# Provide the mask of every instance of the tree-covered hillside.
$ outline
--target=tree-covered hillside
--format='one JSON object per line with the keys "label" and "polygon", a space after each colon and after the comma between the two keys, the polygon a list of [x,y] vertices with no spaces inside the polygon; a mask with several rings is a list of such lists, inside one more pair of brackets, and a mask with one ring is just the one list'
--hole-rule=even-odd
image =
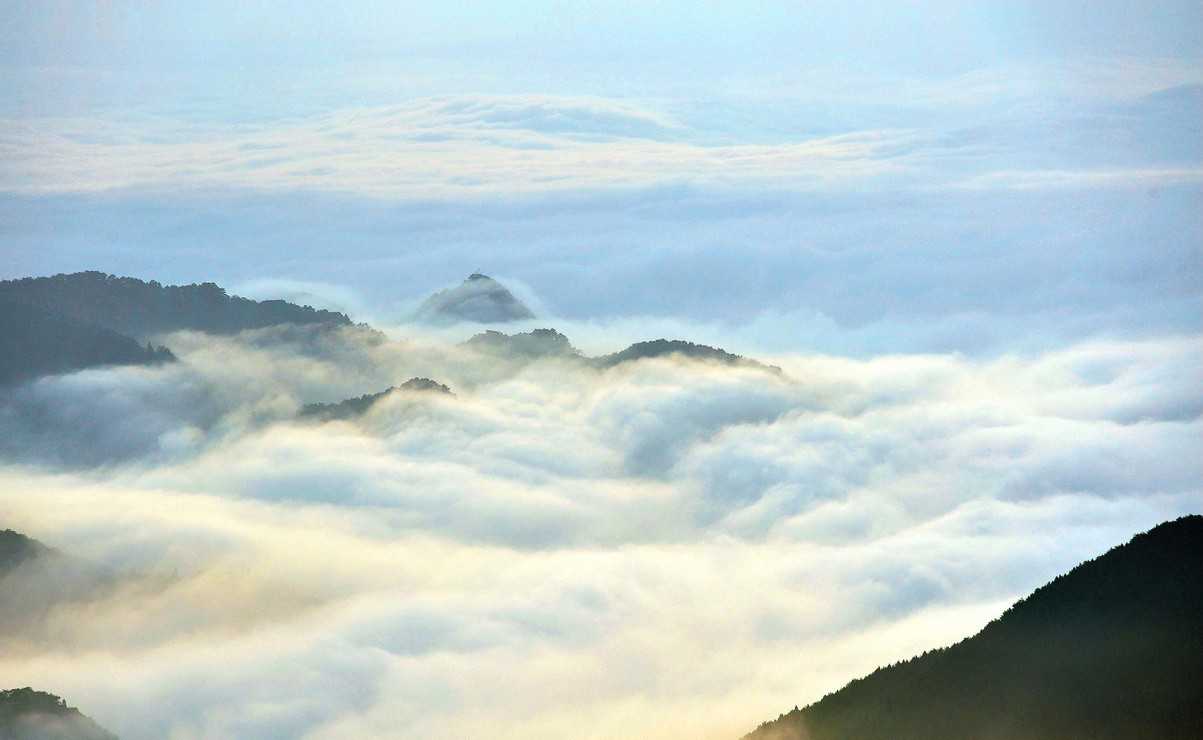
{"label": "tree-covered hillside", "polygon": [[114,574],[103,566],[68,555],[11,529],[0,530],[0,656],[15,649],[53,640],[54,624],[48,616],[57,609],[86,609],[87,602],[111,592],[118,582]]}
{"label": "tree-covered hillside", "polygon": [[523,333],[507,334],[493,330],[489,330],[475,335],[465,342],[465,346],[477,350],[490,351],[524,358],[559,357],[576,358],[581,355],[571,344],[566,336],[553,329],[536,329]]}
{"label": "tree-covered hillside", "polygon": [[349,318],[344,314],[295,305],[282,300],[255,301],[227,294],[224,289],[213,283],[172,286],[91,271],[45,277],[0,281],[0,299],[37,306],[60,316],[99,326],[133,337],[144,338],[159,333],[187,329],[222,334],[286,323],[304,324],[317,323],[350,324]]}
{"label": "tree-covered hillside", "polygon": [[1161,525],[1055,579],[1016,604],[972,638],[877,671],[803,709],[793,711],[761,726],[744,740],[1196,740],[1203,735],[1203,516],[1191,516]]}
{"label": "tree-covered hillside", "polygon": [[52,694],[27,687],[0,691],[0,740],[117,740],[116,736],[108,732],[75,708],[67,706],[64,700]]}
{"label": "tree-covered hillside", "polygon": [[38,306],[0,299],[0,385],[19,382],[43,375],[63,373],[96,366],[136,364],[153,364],[173,360],[173,355],[168,350],[147,345],[109,329],[60,315]]}
{"label": "tree-covered hillside", "polygon": [[10,570],[25,562],[36,558],[50,555],[55,552],[38,541],[10,529],[0,530],[0,579]]}

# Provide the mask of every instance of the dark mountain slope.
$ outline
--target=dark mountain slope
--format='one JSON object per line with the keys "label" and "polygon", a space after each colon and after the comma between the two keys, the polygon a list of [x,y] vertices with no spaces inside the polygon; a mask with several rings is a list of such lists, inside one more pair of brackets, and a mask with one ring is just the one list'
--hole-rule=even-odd
{"label": "dark mountain slope", "polygon": [[154,364],[175,359],[167,349],[150,347],[111,330],[59,315],[40,307],[0,298],[0,385],[22,381],[43,375],[63,373],[97,366],[131,364]]}
{"label": "dark mountain slope", "polygon": [[283,300],[255,301],[230,295],[213,283],[172,286],[91,271],[0,282],[0,299],[40,307],[54,314],[139,338],[176,330],[192,330],[223,334],[287,323],[301,324],[324,323],[349,324],[350,320],[344,314],[294,305]]}
{"label": "dark mountain slope", "polygon": [[506,354],[519,358],[564,357],[576,358],[580,356],[580,352],[573,347],[566,336],[553,329],[536,329],[529,332],[509,334],[491,330],[474,335],[463,344],[475,350]]}
{"label": "dark mountain slope", "polygon": [[75,708],[67,706],[64,700],[55,695],[26,688],[0,690],[0,739],[7,740],[116,740],[116,736],[108,732]]}
{"label": "dark mountain slope", "polygon": [[1016,604],[974,636],[952,646],[873,672],[802,710],[795,710],[756,729],[745,740],[1131,740],[1135,739],[1182,740],[1203,738],[1203,516],[1191,516],[1161,525],[1055,579]]}
{"label": "dark mountain slope", "polygon": [[412,378],[399,386],[394,386],[377,393],[365,395],[335,403],[324,404],[322,403],[308,404],[301,409],[299,416],[322,420],[345,420],[364,414],[373,404],[392,393],[401,391],[418,392],[433,392],[453,395],[449,387],[427,378]]}
{"label": "dark mountain slope", "polygon": [[10,529],[0,530],[0,577],[4,576],[7,572],[23,563],[34,559],[54,555],[56,551],[31,538]]}
{"label": "dark mountain slope", "polygon": [[67,555],[36,540],[9,529],[0,530],[0,654],[11,651],[14,645],[27,643],[34,638],[44,637],[46,614],[59,607],[69,608],[110,592],[117,582],[115,575],[99,565]]}

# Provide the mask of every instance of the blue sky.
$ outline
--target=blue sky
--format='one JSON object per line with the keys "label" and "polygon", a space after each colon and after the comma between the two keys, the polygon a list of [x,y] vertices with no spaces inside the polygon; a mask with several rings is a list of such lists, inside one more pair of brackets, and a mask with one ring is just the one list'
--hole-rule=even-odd
{"label": "blue sky", "polygon": [[1198,330],[1203,114],[1202,17],[1197,3],[678,3],[533,2],[454,4],[132,3],[53,2],[5,8],[2,68],[5,167],[0,172],[5,277],[92,268],[169,281],[215,280],[236,287],[306,283],[305,297],[350,307],[379,322],[395,321],[420,297],[477,269],[507,277],[537,298],[551,319],[604,322],[642,317],[698,322],[702,340],[745,336],[750,349],[809,349],[862,354],[885,350],[996,352],[1090,335],[1171,334]]}

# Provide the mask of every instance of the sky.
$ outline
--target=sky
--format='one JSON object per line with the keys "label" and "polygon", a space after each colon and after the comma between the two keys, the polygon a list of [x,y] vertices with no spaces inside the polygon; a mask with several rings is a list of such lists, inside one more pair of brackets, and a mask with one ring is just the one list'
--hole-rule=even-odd
{"label": "sky", "polygon": [[[1164,520],[1203,509],[1200,386],[1203,358],[1203,6],[1196,2],[481,2],[475,3],[77,2],[0,3],[0,279],[91,269],[166,283],[217,282],[235,294],[333,307],[374,328],[260,330],[222,339],[183,332],[161,337],[181,361],[153,368],[106,368],[41,379],[0,394],[0,528],[11,527],[104,569],[103,585],[65,604],[38,573],[17,573],[0,584],[46,606],[37,618],[0,607],[0,684],[52,690],[125,738],[621,738],[730,740],[877,667],[965,637],[1042,582]],[[476,272],[502,280],[539,316],[506,330],[554,327],[591,355],[662,336],[716,345],[781,367],[781,374],[663,358],[609,369],[480,353],[458,344],[482,326],[432,330],[409,322],[422,299]],[[456,395],[393,394],[358,421],[298,421],[301,406],[373,393],[417,375],[447,383]]]}
{"label": "sky", "polygon": [[886,351],[958,351],[982,354],[1049,348],[1082,335],[1121,338],[1199,330],[1203,11],[1193,2],[828,3],[610,3],[566,2],[281,4],[272,2],[162,3],[8,3],[0,27],[1,206],[5,277],[96,269],[173,283],[210,279],[235,289],[293,282],[320,303],[340,303],[377,322],[397,321],[422,297],[475,271],[507,277],[541,300],[546,318],[608,323],[635,317],[694,321],[707,337],[745,336],[744,348],[866,355]]}

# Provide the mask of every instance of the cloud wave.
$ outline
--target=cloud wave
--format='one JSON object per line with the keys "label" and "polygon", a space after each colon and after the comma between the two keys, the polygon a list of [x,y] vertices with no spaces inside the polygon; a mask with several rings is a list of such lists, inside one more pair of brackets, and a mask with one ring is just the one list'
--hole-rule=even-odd
{"label": "cloud wave", "polygon": [[[436,339],[394,340],[361,328],[261,330],[223,339],[180,333],[166,338],[182,361],[162,368],[100,370],[43,380],[13,393],[5,403],[73,406],[73,418],[52,418],[0,468],[0,507],[6,523],[111,570],[116,585],[82,602],[63,603],[0,656],[0,674],[63,692],[124,738],[563,737],[584,724],[595,737],[733,738],[776,710],[807,700],[868,669],[969,632],[1027,589],[1155,522],[1199,508],[1199,336],[1135,342],[1090,342],[1043,354],[974,360],[952,355],[898,355],[866,360],[800,355],[768,357],[784,374],[659,358],[602,370],[560,360],[503,362]],[[301,403],[369,391],[414,373],[452,384],[457,394],[393,394],[356,420],[318,423],[295,418]],[[109,455],[66,470],[59,454],[32,466],[30,448],[56,438]],[[21,414],[0,417],[6,438],[30,434]],[[139,421],[90,430],[78,420],[105,417]]]}

